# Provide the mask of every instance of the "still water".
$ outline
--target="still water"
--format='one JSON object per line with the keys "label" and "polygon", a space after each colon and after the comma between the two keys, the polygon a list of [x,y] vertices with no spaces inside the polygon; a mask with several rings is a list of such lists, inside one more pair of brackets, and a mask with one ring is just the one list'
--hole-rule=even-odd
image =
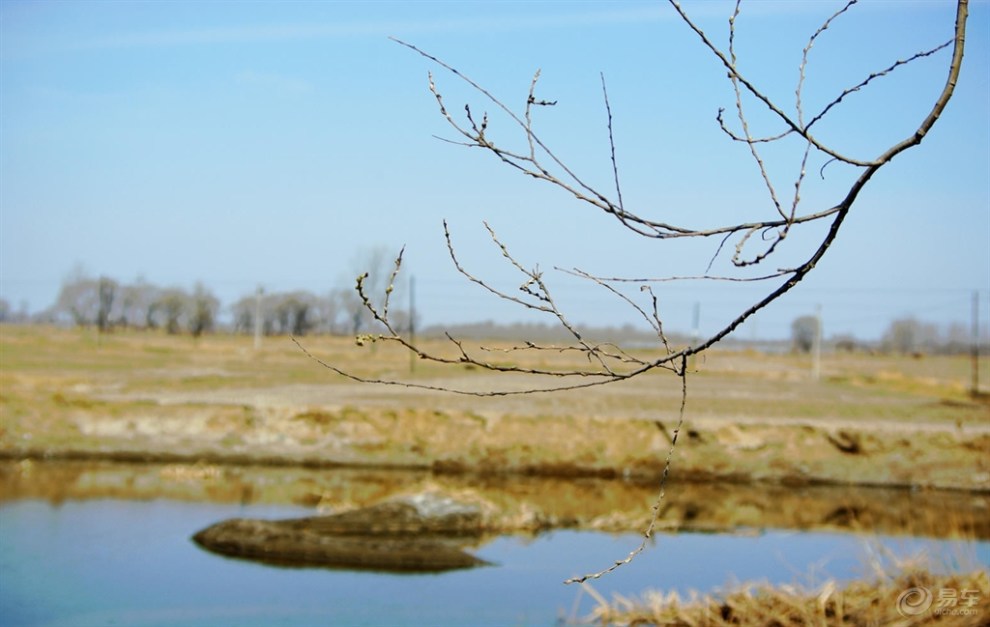
{"label": "still water", "polygon": [[[436,574],[387,574],[338,570],[281,568],[216,556],[197,547],[189,537],[206,526],[231,517],[280,518],[313,515],[310,507],[197,503],[161,499],[144,501],[105,499],[60,502],[25,499],[0,504],[0,624],[81,627],[93,625],[176,626],[225,625],[555,625],[587,615],[595,602],[579,587],[563,585],[564,578],[605,567],[639,544],[638,535],[558,530],[533,537],[504,536],[489,541],[473,551],[495,566]],[[773,583],[816,583],[827,577],[846,579],[866,575],[867,554],[881,546],[903,555],[924,551],[941,563],[958,560],[990,567],[990,542],[911,539],[837,533],[775,531],[749,534],[657,534],[655,544],[631,564],[592,584],[603,596],[639,594],[649,588],[712,591],[736,581],[767,580]]]}

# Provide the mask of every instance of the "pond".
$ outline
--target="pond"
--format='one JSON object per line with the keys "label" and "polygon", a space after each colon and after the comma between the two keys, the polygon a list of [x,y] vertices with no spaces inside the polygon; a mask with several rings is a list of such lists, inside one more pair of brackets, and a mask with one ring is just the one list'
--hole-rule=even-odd
{"label": "pond", "polygon": [[[533,535],[511,535],[492,538],[471,551],[495,565],[438,574],[393,574],[313,568],[284,568],[222,557],[200,549],[190,538],[197,530],[235,516],[274,519],[312,515],[315,507],[263,502],[230,503],[159,498],[40,498],[12,490],[6,482],[0,512],[0,619],[4,625],[88,626],[95,625],[554,625],[586,616],[595,603],[581,587],[563,585],[564,578],[603,568],[639,544],[639,534],[559,529]],[[870,551],[888,549],[900,556],[923,551],[950,568],[958,561],[990,567],[990,543],[984,540],[953,540],[821,530],[745,529],[732,533],[703,533],[696,531],[657,534],[653,545],[638,559],[593,584],[595,590],[609,599],[614,592],[630,597],[651,588],[709,592],[736,581],[767,580],[773,583],[816,583],[828,578],[849,579],[866,575]]]}

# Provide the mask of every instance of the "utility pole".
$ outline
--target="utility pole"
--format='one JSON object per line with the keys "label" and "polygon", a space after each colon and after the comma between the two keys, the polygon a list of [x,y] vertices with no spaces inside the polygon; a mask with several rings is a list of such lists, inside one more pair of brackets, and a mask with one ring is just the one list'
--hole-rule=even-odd
{"label": "utility pole", "polygon": [[972,371],[971,394],[974,397],[979,396],[979,345],[980,341],[979,332],[979,290],[974,290],[972,297],[972,321],[971,332],[972,338],[971,347]]}
{"label": "utility pole", "polygon": [[[416,316],[415,301],[415,282],[414,277],[410,274],[409,285],[409,341],[411,345],[415,345],[415,320]],[[417,356],[413,351],[409,351],[410,359],[410,373],[414,372],[417,358]]]}
{"label": "utility pole", "polygon": [[693,310],[692,337],[692,345],[696,345],[700,337],[700,302],[695,302]]}
{"label": "utility pole", "polygon": [[[700,338],[700,302],[696,301],[693,309],[692,336],[691,343],[692,347],[697,346]],[[692,354],[688,360],[688,368],[695,369],[697,354]]]}
{"label": "utility pole", "polygon": [[812,350],[812,367],[811,376],[813,381],[817,381],[820,379],[821,359],[822,327],[822,306],[818,304],[815,311],[815,329]]}
{"label": "utility pole", "polygon": [[254,350],[257,351],[261,348],[262,322],[261,311],[262,298],[264,293],[264,289],[260,284],[257,288],[256,293],[254,317]]}

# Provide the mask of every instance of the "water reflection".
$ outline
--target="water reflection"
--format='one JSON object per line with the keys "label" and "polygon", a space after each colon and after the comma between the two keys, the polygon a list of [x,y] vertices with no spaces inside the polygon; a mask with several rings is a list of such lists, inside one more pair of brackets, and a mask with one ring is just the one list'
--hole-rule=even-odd
{"label": "water reflection", "polygon": [[[230,517],[281,518],[305,515],[311,508],[163,500],[137,501],[95,499],[54,504],[34,500],[6,501],[0,508],[0,570],[5,585],[0,586],[0,615],[5,625],[40,625],[83,627],[90,625],[381,625],[546,625],[589,613],[593,602],[577,587],[561,585],[564,578],[606,565],[638,543],[638,535],[564,530],[529,536],[501,536],[478,548],[478,556],[499,566],[423,576],[316,569],[285,569],[220,557],[198,549],[189,539],[190,531]],[[775,583],[793,582],[796,576],[851,578],[862,575],[864,547],[882,544],[902,554],[926,548],[932,555],[974,555],[973,543],[831,533],[774,531],[760,534],[734,535],[688,533],[658,534],[655,545],[637,561],[594,584],[597,591],[609,598],[613,593],[634,594],[648,588],[709,591],[737,579],[765,579]],[[976,554],[988,564],[988,542],[975,543]]]}
{"label": "water reflection", "polygon": [[[656,495],[655,486],[613,480],[443,475],[428,472],[361,469],[317,469],[251,466],[124,464],[105,462],[64,462],[0,461],[0,502],[37,498],[52,502],[108,498],[134,500],[165,498],[183,501],[251,505],[304,505],[308,514],[336,512],[374,504],[395,495],[437,490],[446,493],[469,493],[491,505],[498,514],[498,527],[509,532],[536,532],[547,529],[570,528],[617,532],[642,530]],[[671,482],[661,513],[661,528],[706,531],[758,528],[833,531],[865,531],[876,534],[990,539],[990,494],[979,493],[824,486],[792,488],[781,486],[714,483],[694,484]]]}

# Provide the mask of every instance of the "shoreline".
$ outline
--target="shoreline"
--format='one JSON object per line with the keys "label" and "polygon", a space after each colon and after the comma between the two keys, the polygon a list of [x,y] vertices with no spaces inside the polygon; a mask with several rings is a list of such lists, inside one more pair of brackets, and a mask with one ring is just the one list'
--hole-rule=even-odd
{"label": "shoreline", "polygon": [[[384,406],[357,407],[176,404],[141,403],[140,407],[117,402],[84,403],[76,401],[58,415],[49,415],[47,433],[7,433],[0,445],[0,459],[102,459],[128,462],[197,463],[318,468],[384,468],[426,470],[439,474],[615,478],[647,483],[659,481],[674,434],[662,421],[563,415],[485,415],[453,408],[446,411]],[[672,455],[671,472],[681,480],[802,486],[812,485],[867,486],[990,493],[990,425],[905,425],[875,421],[859,426],[804,420],[764,422],[705,418],[685,422]]]}
{"label": "shoreline", "polygon": [[[582,469],[573,467],[530,465],[522,469],[473,468],[442,463],[402,464],[375,462],[353,462],[330,460],[317,457],[302,457],[230,454],[189,454],[135,450],[94,451],[68,449],[62,450],[4,449],[0,451],[0,461],[15,462],[103,462],[127,464],[250,467],[319,470],[360,470],[410,472],[428,472],[437,476],[451,475],[464,477],[497,478],[601,479],[623,481],[651,485],[659,481],[659,476],[630,475],[613,468],[597,469]],[[855,481],[843,481],[826,478],[781,475],[755,478],[735,474],[717,475],[701,472],[690,474],[678,472],[673,463],[671,472],[681,481],[692,483],[714,482],[733,485],[788,487],[846,487],[903,490],[929,490],[966,493],[977,495],[990,494],[990,486],[933,485],[921,485],[913,483]]]}
{"label": "shoreline", "polygon": [[[364,508],[392,499],[435,493],[482,505],[491,531],[528,534],[555,529],[576,529],[617,533],[642,533],[657,497],[657,484],[618,479],[532,476],[436,474],[432,470],[278,466],[130,462],[89,459],[72,461],[44,460],[0,460],[0,503],[34,499],[58,503],[68,500],[112,499],[139,500],[165,499],[182,501],[301,506],[316,516]],[[810,486],[690,481],[672,475],[662,504],[656,530],[743,533],[772,529],[932,537],[990,539],[990,495],[972,492],[827,485]]]}

